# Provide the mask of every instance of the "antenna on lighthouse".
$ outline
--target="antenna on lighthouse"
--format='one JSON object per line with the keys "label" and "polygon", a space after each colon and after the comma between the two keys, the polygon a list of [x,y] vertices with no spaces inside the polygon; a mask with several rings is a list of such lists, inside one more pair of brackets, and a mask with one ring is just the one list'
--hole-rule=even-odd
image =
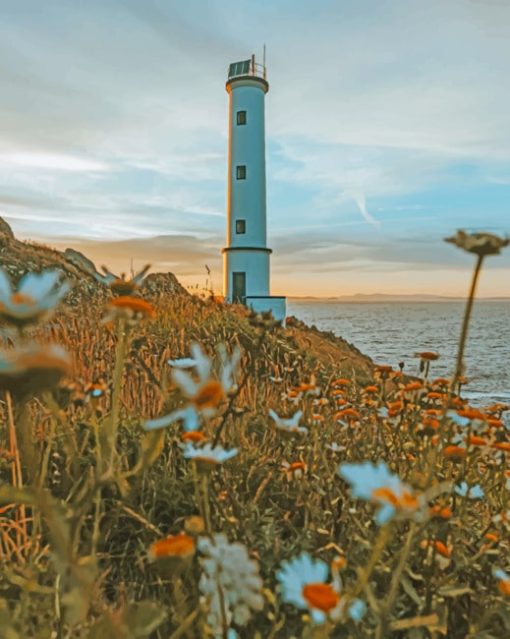
{"label": "antenna on lighthouse", "polygon": [[266,45],[264,42],[263,47],[263,62],[264,76],[265,78],[266,68]]}

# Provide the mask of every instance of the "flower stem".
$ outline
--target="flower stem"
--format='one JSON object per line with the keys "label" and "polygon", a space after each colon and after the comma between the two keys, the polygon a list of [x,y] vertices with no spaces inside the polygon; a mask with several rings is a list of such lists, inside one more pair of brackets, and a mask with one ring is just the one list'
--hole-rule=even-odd
{"label": "flower stem", "polygon": [[107,437],[107,450],[111,467],[115,459],[116,447],[116,442],[119,423],[121,385],[126,354],[129,330],[124,319],[118,320],[118,337],[116,350],[114,374],[113,375],[113,384],[111,410],[110,422]]}
{"label": "flower stem", "polygon": [[389,594],[382,606],[379,623],[376,634],[376,639],[383,639],[387,636],[388,624],[388,620],[395,598],[397,595],[403,570],[411,550],[416,528],[415,522],[411,522],[405,544],[400,554],[399,560],[397,565],[393,572]]}
{"label": "flower stem", "polygon": [[477,258],[472,280],[469,294],[466,305],[459,344],[455,373],[452,382],[452,391],[456,385],[463,372],[463,363],[465,347],[467,341],[468,329],[472,311],[477,285],[484,257],[481,253]]}
{"label": "flower stem", "polygon": [[371,575],[377,564],[391,536],[391,525],[387,524],[382,527],[376,540],[372,554],[366,567],[360,572],[358,580],[353,590],[352,597],[354,598],[363,593],[367,585]]}

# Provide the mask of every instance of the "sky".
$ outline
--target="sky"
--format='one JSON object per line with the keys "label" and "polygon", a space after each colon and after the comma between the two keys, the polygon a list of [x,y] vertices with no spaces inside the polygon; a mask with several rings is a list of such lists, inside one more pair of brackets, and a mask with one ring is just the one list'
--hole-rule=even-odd
{"label": "sky", "polygon": [[[18,236],[60,248],[75,247],[99,263],[125,272],[151,262],[155,270],[171,270],[188,286],[204,287],[207,263],[215,287],[222,287],[220,251],[226,241],[227,95],[224,88],[229,63],[267,50],[266,142],[269,244],[272,248],[272,294],[331,296],[363,293],[465,295],[473,259],[442,240],[460,228],[510,234],[510,2],[506,0],[259,0],[89,0],[84,4],[69,0],[0,0],[0,212]],[[510,296],[510,252],[488,260],[479,288],[482,296]]]}

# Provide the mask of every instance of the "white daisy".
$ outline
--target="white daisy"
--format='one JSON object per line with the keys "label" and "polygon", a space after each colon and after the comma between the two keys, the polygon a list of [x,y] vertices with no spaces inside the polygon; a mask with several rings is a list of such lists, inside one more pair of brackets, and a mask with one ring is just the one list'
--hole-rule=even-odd
{"label": "white daisy", "polygon": [[[143,427],[147,431],[166,427],[177,421],[182,420],[185,431],[196,431],[200,426],[200,417],[213,417],[218,407],[232,389],[234,372],[240,362],[240,351],[236,349],[230,359],[224,350],[220,348],[219,355],[221,364],[220,379],[213,377],[211,371],[212,366],[211,361],[203,352],[198,344],[191,344],[191,357],[180,360],[170,360],[169,362],[172,367],[172,378],[189,400],[187,405],[159,418],[146,421]],[[194,378],[186,369],[193,369],[199,379]]]}
{"label": "white daisy", "polygon": [[71,373],[71,359],[60,345],[41,345],[32,343],[16,349],[7,351],[0,351],[0,389],[8,390],[16,395],[21,396],[48,389],[58,384],[61,378]]}
{"label": "white daisy", "polygon": [[482,499],[485,495],[484,491],[480,485],[478,484],[470,486],[464,480],[460,484],[455,487],[455,491],[459,496],[468,498],[473,500],[478,499]]}
{"label": "white daisy", "polygon": [[222,619],[225,614],[228,625],[232,622],[240,626],[245,626],[249,621],[254,611],[260,611],[263,607],[263,598],[261,593],[263,584],[259,574],[259,568],[257,562],[250,559],[245,546],[237,542],[229,543],[225,535],[220,533],[210,538],[200,538],[197,544],[199,550],[203,556],[201,563],[203,571],[199,584],[200,591],[208,604],[207,622],[215,633],[222,637],[223,624]]}
{"label": "white daisy", "polygon": [[140,287],[150,267],[148,263],[144,268],[130,279],[127,278],[125,273],[121,273],[120,276],[113,273],[105,266],[100,267],[104,274],[96,274],[96,279],[103,284],[107,286],[117,295],[130,295]]}
{"label": "white daisy", "polygon": [[299,422],[303,414],[301,410],[297,411],[291,418],[282,418],[276,414],[275,410],[269,409],[269,416],[274,420],[275,426],[278,430],[289,433],[307,433],[308,429],[299,425]]}
{"label": "white daisy", "polygon": [[503,595],[510,596],[510,576],[503,569],[499,568],[494,568],[493,572],[493,576],[498,580],[498,586],[500,590]]}
{"label": "white daisy", "polygon": [[47,318],[54,310],[60,301],[70,289],[69,282],[61,282],[62,273],[55,270],[46,270],[40,273],[28,273],[20,280],[17,290],[13,289],[5,272],[0,268],[0,317],[17,326],[22,326],[37,322]]}
{"label": "white daisy", "polygon": [[228,450],[218,445],[214,447],[209,443],[206,444],[200,447],[196,447],[193,443],[187,442],[183,449],[184,458],[211,465],[219,465],[236,456],[239,452],[235,448]]}
{"label": "white daisy", "polygon": [[385,463],[381,462],[376,465],[369,462],[358,464],[341,464],[338,469],[338,474],[351,484],[353,496],[376,504],[380,507],[374,520],[380,525],[385,524],[395,516],[417,516],[423,504],[421,498],[415,496],[411,487],[401,481],[399,477],[390,471]]}
{"label": "white daisy", "polygon": [[280,569],[276,574],[284,602],[292,604],[298,608],[308,610],[314,623],[321,624],[329,617],[337,622],[345,614],[355,621],[359,621],[366,610],[365,604],[360,600],[346,598],[342,600],[340,595],[341,583],[338,578],[328,583],[329,569],[327,564],[320,560],[313,559],[306,551],[296,558],[283,562]]}

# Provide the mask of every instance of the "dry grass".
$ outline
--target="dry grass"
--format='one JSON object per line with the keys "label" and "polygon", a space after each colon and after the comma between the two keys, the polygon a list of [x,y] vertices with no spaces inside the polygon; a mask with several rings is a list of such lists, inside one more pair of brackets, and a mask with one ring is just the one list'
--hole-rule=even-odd
{"label": "dry grass", "polygon": [[[145,434],[142,421],[166,413],[183,402],[179,391],[170,383],[167,359],[188,356],[190,343],[199,342],[212,358],[219,343],[241,348],[241,390],[204,424],[204,431],[212,441],[220,424],[222,445],[239,448],[239,455],[207,476],[207,497],[212,529],[244,544],[260,564],[265,605],[239,633],[242,638],[295,637],[509,637],[510,628],[509,598],[499,591],[491,570],[508,563],[509,537],[507,477],[508,453],[493,445],[508,441],[508,432],[499,422],[503,407],[484,412],[480,427],[486,443],[478,446],[469,441],[463,458],[443,454],[460,430],[444,413],[456,396],[427,381],[417,390],[404,390],[410,380],[374,369],[370,361],[344,343],[296,325],[281,329],[254,322],[243,309],[229,309],[184,295],[156,300],[157,320],[140,323],[130,331],[121,378],[114,379],[119,327],[101,325],[102,307],[64,311],[47,327],[38,328],[38,339],[62,343],[74,358],[74,376],[52,392],[19,401],[7,394],[1,404],[3,426],[0,433],[0,637],[17,638],[206,637],[204,605],[199,599],[200,564],[196,558],[182,567],[148,560],[147,549],[159,537],[180,532],[189,516],[203,513],[204,504],[190,463],[182,457],[180,426]],[[322,627],[312,626],[307,615],[280,601],[275,575],[280,563],[304,551],[329,562],[345,556],[341,576],[345,592],[361,596],[369,610],[361,622],[348,620]],[[351,498],[349,486],[336,473],[340,463],[382,460],[418,493],[428,495],[429,516],[421,522],[396,519],[381,528],[374,523],[374,506]],[[308,435],[283,435],[268,417],[269,407],[284,416],[302,408]],[[120,392],[115,429],[117,446],[110,459],[99,454],[109,450],[104,434],[111,426],[112,394],[118,381]],[[452,488],[461,481],[483,486],[483,500],[459,496]],[[87,385],[93,382],[105,384],[105,395],[93,400]],[[303,382],[319,388],[322,401],[308,391],[295,391]],[[336,378],[350,379],[342,394],[333,384]],[[13,442],[15,432],[23,433],[25,447]],[[299,473],[288,468],[298,461]]]}

